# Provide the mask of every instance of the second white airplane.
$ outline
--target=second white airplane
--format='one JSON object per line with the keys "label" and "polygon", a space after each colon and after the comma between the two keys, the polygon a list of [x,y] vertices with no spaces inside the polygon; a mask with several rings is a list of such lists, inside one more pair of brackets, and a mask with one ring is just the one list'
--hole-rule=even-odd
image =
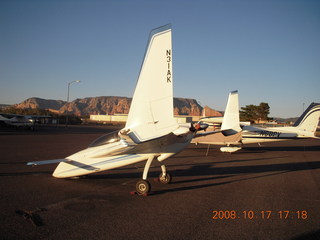
{"label": "second white airplane", "polygon": [[219,150],[225,152],[232,152],[240,150],[243,144],[282,141],[294,139],[309,138],[319,138],[314,135],[316,131],[319,123],[320,111],[320,103],[312,103],[298,119],[293,126],[287,127],[274,127],[264,128],[241,124],[239,118],[239,108],[238,91],[230,92],[222,123],[220,137],[216,135],[200,136],[195,138],[192,142],[202,144],[227,145]]}

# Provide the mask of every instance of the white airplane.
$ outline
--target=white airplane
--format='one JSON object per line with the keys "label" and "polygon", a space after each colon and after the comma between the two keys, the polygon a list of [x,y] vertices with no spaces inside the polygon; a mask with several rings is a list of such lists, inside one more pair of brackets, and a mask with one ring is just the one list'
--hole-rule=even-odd
{"label": "white airplane", "polygon": [[162,172],[159,177],[160,183],[170,183],[172,178],[162,161],[182,151],[191,141],[197,129],[191,125],[187,126],[180,126],[174,118],[173,111],[173,89],[171,25],[169,24],[151,31],[147,47],[134,94],[127,121],[125,127],[118,132],[114,132],[103,136],[91,143],[88,148],[62,159],[26,163],[29,165],[37,165],[55,163],[59,163],[52,176],[58,178],[69,178],[98,172],[121,167],[143,161],[147,161],[144,168],[142,179],[136,183],[136,191],[140,194],[147,194],[151,188],[150,184],[147,180],[147,175],[152,161],[156,160],[160,162]]}
{"label": "white airplane", "polygon": [[[222,119],[221,130],[209,132],[205,135],[197,134],[192,141],[192,143],[198,144],[227,145],[227,147],[222,147],[219,149],[223,152],[233,152],[238,150],[242,148],[240,148],[242,136],[242,130],[240,126],[239,117],[239,113],[238,92],[234,91],[229,94],[227,105],[225,111],[224,117]],[[213,123],[214,119],[206,118],[204,119],[200,119],[200,125],[204,124]],[[206,119],[210,119],[208,123]]]}
{"label": "white airplane", "polygon": [[283,141],[292,139],[307,138],[315,138],[319,139],[320,138],[315,136],[315,134],[319,123],[320,111],[320,103],[311,103],[309,106],[293,125],[288,127],[276,127],[262,128],[251,126],[243,126],[242,129],[243,133],[242,134],[242,141],[244,144],[253,143],[257,143],[279,141]]}
{"label": "white airplane", "polygon": [[315,132],[319,123],[320,111],[320,103],[311,103],[304,113],[298,119],[293,126],[287,127],[272,127],[268,128],[256,127],[248,125],[242,125],[239,120],[239,110],[238,91],[230,93],[221,129],[220,138],[216,135],[210,135],[196,138],[191,142],[203,144],[228,145],[226,147],[222,147],[220,150],[224,152],[232,152],[240,150],[243,144],[282,141],[293,139],[306,138],[319,138],[315,136]]}
{"label": "white airplane", "polygon": [[[32,129],[34,124],[33,123],[27,116],[17,114],[0,114],[0,122],[3,122],[5,125],[17,128],[23,128]],[[6,116],[10,116],[8,117],[4,117]],[[2,115],[6,115],[4,116]]]}

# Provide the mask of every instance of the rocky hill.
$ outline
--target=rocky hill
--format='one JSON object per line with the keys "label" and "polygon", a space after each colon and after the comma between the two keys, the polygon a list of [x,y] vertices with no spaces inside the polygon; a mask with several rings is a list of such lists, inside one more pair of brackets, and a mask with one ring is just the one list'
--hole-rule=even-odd
{"label": "rocky hill", "polygon": [[196,116],[200,116],[203,108],[198,103],[195,99],[178,98],[174,98],[174,114],[177,115],[183,115]]}
{"label": "rocky hill", "polygon": [[0,104],[0,110],[6,108],[10,107],[12,105],[6,104]]}
{"label": "rocky hill", "polygon": [[65,112],[73,113],[77,115],[103,114],[107,114],[111,115],[116,114],[128,114],[130,106],[132,99],[126,97],[104,96],[99,97],[90,97],[81,99],[77,99],[73,101],[66,104],[60,108],[60,113],[67,113]]}
{"label": "rocky hill", "polygon": [[[77,115],[104,114],[128,114],[130,106],[132,99],[127,97],[107,96],[103,96],[99,97],[90,97],[81,99],[77,99],[73,101],[68,103],[64,101],[60,100],[51,100],[32,97],[20,103],[15,105],[15,107],[25,109],[35,109],[33,108],[47,109],[53,112],[62,114],[65,113],[72,113]],[[174,115],[184,115],[199,116],[203,114],[203,109],[205,109],[206,116],[222,116],[221,113],[214,110],[206,106],[205,108],[199,105],[195,99],[179,98],[174,98]]]}
{"label": "rocky hill", "polygon": [[214,110],[207,106],[206,106],[202,109],[202,113],[201,116],[206,117],[204,116],[217,117],[221,117],[223,116],[222,112]]}
{"label": "rocky hill", "polygon": [[34,97],[33,97],[13,106],[17,107],[15,108],[29,109],[33,109],[37,108],[42,109],[47,109],[52,110],[59,111],[61,107],[63,107],[66,103],[65,101],[59,100],[51,100]]}

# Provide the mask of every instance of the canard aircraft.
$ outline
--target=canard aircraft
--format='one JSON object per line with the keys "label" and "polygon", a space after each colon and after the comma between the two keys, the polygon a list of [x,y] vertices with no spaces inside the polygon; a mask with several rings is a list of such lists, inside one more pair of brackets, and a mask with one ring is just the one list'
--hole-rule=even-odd
{"label": "canard aircraft", "polygon": [[174,118],[173,111],[173,89],[171,25],[169,24],[151,31],[148,42],[129,113],[125,127],[118,132],[114,132],[100,137],[90,144],[88,148],[62,159],[33,162],[29,162],[28,165],[37,165],[55,163],[59,163],[52,175],[57,178],[69,178],[98,172],[121,167],[143,161],[147,161],[146,162],[141,180],[136,183],[136,191],[140,194],[147,194],[151,188],[150,184],[147,180],[148,171],[153,160],[156,160],[160,162],[162,172],[159,177],[160,183],[171,183],[172,176],[167,172],[163,161],[183,150],[191,141],[197,130],[192,124],[187,126],[180,126]]}
{"label": "canard aircraft", "polygon": [[243,144],[271,142],[305,138],[319,138],[315,136],[315,132],[317,129],[319,123],[320,111],[320,103],[311,103],[309,106],[293,125],[288,127],[271,127],[265,128],[241,124],[239,117],[239,107],[238,92],[234,91],[229,94],[229,96],[225,113],[222,123],[220,137],[215,134],[209,134],[205,136],[198,135],[192,142],[202,144],[227,145],[219,149],[224,152],[232,152],[240,150]]}

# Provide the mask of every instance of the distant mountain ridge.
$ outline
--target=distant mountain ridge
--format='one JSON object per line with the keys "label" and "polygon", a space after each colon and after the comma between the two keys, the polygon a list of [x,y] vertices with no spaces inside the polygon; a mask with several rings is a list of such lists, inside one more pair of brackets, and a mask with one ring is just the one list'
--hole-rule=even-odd
{"label": "distant mountain ridge", "polygon": [[12,106],[9,104],[0,104],[0,109],[6,108]]}
{"label": "distant mountain ridge", "polygon": [[[47,109],[53,112],[61,114],[66,113],[72,113],[80,116],[94,114],[110,114],[108,115],[117,114],[128,114],[131,104],[132,98],[115,96],[101,96],[99,97],[90,97],[79,99],[69,102],[58,100],[45,99],[34,97],[28,99],[18,104],[13,105],[17,108],[28,109],[35,109],[33,108]],[[212,116],[223,116],[220,112],[214,110],[206,106],[205,108],[201,107],[195,99],[181,98],[174,98],[174,114],[178,115],[201,116],[204,108],[207,117],[209,113],[211,117]]]}
{"label": "distant mountain ridge", "polygon": [[28,109],[32,109],[36,108],[45,109],[50,109],[58,111],[62,106],[66,104],[66,101],[58,100],[45,99],[34,97],[32,97],[18,104],[16,104],[13,106],[17,108]]}

